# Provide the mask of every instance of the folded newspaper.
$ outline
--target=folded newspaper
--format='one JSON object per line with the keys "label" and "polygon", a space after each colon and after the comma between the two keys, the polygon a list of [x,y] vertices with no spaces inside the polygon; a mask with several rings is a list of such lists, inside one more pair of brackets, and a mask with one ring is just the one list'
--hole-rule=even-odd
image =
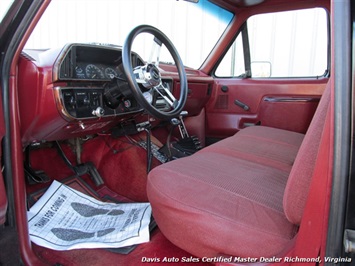
{"label": "folded newspaper", "polygon": [[117,248],[147,242],[149,241],[149,226],[151,214],[151,207],[149,203],[128,203],[120,204],[101,202],[93,198],[56,181],[54,181],[43,196],[30,209],[27,214],[28,218],[30,239],[38,245],[57,250],[66,250],[84,248]]}

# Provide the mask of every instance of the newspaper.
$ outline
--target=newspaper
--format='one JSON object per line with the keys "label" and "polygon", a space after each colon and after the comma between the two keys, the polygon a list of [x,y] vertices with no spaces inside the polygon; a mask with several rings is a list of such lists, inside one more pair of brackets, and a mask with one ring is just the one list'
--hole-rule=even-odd
{"label": "newspaper", "polygon": [[56,181],[55,180],[46,192],[27,213],[28,219],[30,239],[35,243],[41,246],[56,250],[66,250],[84,248],[117,248],[147,242],[149,241],[149,226],[151,214],[151,207],[149,203],[132,203],[118,204],[101,202],[93,198]]}

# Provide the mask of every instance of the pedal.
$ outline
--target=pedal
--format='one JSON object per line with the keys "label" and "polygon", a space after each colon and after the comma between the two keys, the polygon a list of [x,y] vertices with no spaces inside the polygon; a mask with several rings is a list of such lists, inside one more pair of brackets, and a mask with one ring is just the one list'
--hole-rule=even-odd
{"label": "pedal", "polygon": [[51,180],[45,172],[41,170],[33,170],[30,164],[30,146],[28,146],[25,151],[25,155],[24,168],[25,175],[27,179],[28,184],[31,185],[41,183],[46,183],[51,181]]}
{"label": "pedal", "polygon": [[94,181],[96,186],[99,186],[104,184],[104,182],[101,176],[97,170],[97,169],[92,162],[87,162],[86,164],[88,168],[88,173],[91,177],[93,181]]}
{"label": "pedal", "polygon": [[85,174],[89,174],[91,178],[94,182],[96,186],[100,186],[100,185],[104,184],[104,182],[101,176],[92,162],[86,162],[86,163],[75,166],[73,168],[75,172],[78,176],[81,176]]}
{"label": "pedal", "polygon": [[81,176],[85,174],[89,174],[96,186],[100,186],[100,185],[104,184],[104,182],[102,178],[98,172],[95,166],[92,162],[88,162],[74,166],[71,163],[64,153],[58,141],[57,141],[53,143],[55,143],[58,153],[65,163],[76,175]]}
{"label": "pedal", "polygon": [[51,180],[44,171],[38,170],[39,171],[34,171],[34,170],[26,165],[25,164],[24,170],[25,168],[25,174],[29,185],[37,184],[42,183],[47,183],[51,181]]}

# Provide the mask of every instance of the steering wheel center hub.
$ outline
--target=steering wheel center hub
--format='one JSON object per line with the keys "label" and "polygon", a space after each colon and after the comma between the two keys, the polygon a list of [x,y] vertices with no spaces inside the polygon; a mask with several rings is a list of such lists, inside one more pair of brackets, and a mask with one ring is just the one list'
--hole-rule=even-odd
{"label": "steering wheel center hub", "polygon": [[156,86],[160,85],[161,81],[161,77],[159,69],[153,64],[146,64],[148,65],[137,67],[134,71],[134,73],[136,77],[137,82],[142,84],[145,88],[149,89]]}

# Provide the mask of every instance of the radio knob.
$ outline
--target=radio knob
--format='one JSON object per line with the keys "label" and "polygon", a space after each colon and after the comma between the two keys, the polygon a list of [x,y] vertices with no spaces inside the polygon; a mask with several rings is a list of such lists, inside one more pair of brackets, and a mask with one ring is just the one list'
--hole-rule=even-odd
{"label": "radio knob", "polygon": [[130,108],[132,105],[131,101],[127,99],[127,100],[124,101],[124,104],[125,108]]}
{"label": "radio knob", "polygon": [[69,100],[69,103],[72,108],[74,108],[76,104],[76,100],[75,100],[74,96],[71,96]]}
{"label": "radio knob", "polygon": [[92,111],[92,114],[98,117],[100,117],[104,116],[105,110],[101,107],[97,107],[96,109]]}
{"label": "radio knob", "polygon": [[88,106],[89,104],[90,106],[90,98],[89,100],[88,96],[84,96],[86,97],[83,99],[83,104]]}

